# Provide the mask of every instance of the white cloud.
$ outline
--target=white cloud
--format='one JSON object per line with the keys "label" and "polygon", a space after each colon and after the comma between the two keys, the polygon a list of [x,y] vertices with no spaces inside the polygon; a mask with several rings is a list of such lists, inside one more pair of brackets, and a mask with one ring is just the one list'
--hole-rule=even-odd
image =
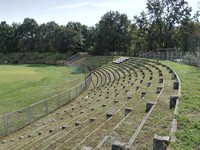
{"label": "white cloud", "polygon": [[[57,22],[59,22],[62,24],[66,24],[67,21],[79,21],[84,24],[91,26],[96,24],[100,19],[102,15],[109,11],[120,11],[118,12],[127,14],[130,19],[132,19],[134,15],[139,15],[140,12],[145,9],[146,5],[146,0],[108,0],[79,0],[79,2],[65,3],[67,4],[62,5],[58,5],[50,9],[51,11],[52,16],[57,16],[53,19]],[[60,15],[61,12],[63,12],[68,15]]]}
{"label": "white cloud", "polygon": [[98,3],[94,3],[91,5],[101,8],[105,8],[114,9],[112,8],[117,9],[133,9],[136,4],[136,2],[132,1],[123,1],[125,2],[121,1],[119,2],[120,1],[116,2],[110,2]]}
{"label": "white cloud", "polygon": [[65,9],[80,8],[86,6],[96,7],[97,8],[108,9],[112,10],[113,9],[117,9],[121,10],[122,9],[135,9],[133,8],[137,9],[140,8],[140,10],[143,5],[144,7],[144,2],[146,2],[146,0],[140,0],[140,2],[133,0],[125,0],[121,1],[117,0],[119,1],[103,2],[81,2],[73,4],[61,5],[56,6],[52,8],[52,10]]}
{"label": "white cloud", "polygon": [[63,9],[76,8],[77,8],[88,5],[90,3],[86,2],[82,2],[82,3],[73,4],[63,5],[59,5],[52,8],[51,7],[52,10]]}

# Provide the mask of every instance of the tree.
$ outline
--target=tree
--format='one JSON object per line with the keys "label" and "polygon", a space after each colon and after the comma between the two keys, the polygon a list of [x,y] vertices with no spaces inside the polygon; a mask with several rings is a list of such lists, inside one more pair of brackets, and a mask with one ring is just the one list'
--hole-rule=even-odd
{"label": "tree", "polygon": [[83,34],[84,32],[84,26],[80,24],[82,23],[76,22],[69,22],[66,27],[67,30],[69,34],[69,36],[71,40],[70,39],[69,49],[73,50],[74,52],[83,51],[85,43],[85,38]]}
{"label": "tree", "polygon": [[33,52],[35,51],[35,47],[37,42],[37,37],[38,29],[39,27],[37,23],[34,19],[26,18],[25,18],[23,22],[18,28],[16,31],[17,33],[18,38],[19,36],[18,46],[21,52]]}
{"label": "tree", "polygon": [[91,54],[95,54],[95,47],[94,49],[95,45],[95,41],[97,41],[97,33],[96,35],[97,28],[95,27],[91,27],[87,28],[87,34],[85,35],[88,35],[84,37],[86,37],[85,49],[86,47],[87,51],[88,52]]}
{"label": "tree", "polygon": [[147,51],[148,47],[149,49],[147,40],[149,24],[147,19],[147,15],[144,11],[142,12],[141,12],[140,16],[134,16],[134,22],[132,26],[132,30],[133,40],[134,38],[133,43],[133,47],[135,51]]}
{"label": "tree", "polygon": [[194,22],[190,20],[187,18],[184,19],[186,20],[182,20],[181,25],[178,29],[179,38],[179,42],[178,43],[182,50],[185,51],[192,51],[199,50],[200,44],[200,24],[198,22]]}
{"label": "tree", "polygon": [[38,31],[37,37],[38,39],[37,48],[36,48],[38,52],[57,52],[58,50],[58,46],[57,41],[58,43],[57,34],[57,30],[59,30],[59,28],[60,28],[58,24],[53,21],[51,22],[49,22],[45,24],[40,25]]}
{"label": "tree", "polygon": [[111,11],[109,12],[108,12],[104,15],[103,16],[97,25],[96,30],[97,37],[95,40],[96,46],[95,44],[96,53],[119,51],[125,51],[129,50],[131,43],[131,36],[130,32],[131,28],[131,23],[126,14],[120,14],[120,13],[116,11],[116,12]]}
{"label": "tree", "polygon": [[14,25],[12,26],[9,25],[4,21],[0,23],[0,52],[4,53],[15,52],[16,52],[16,46],[15,31],[15,27]]}
{"label": "tree", "polygon": [[58,33],[59,45],[59,49],[58,51],[62,53],[72,51],[72,53],[76,53],[77,52],[82,51],[84,50],[85,40],[85,39],[82,33],[82,25],[78,22],[69,22],[64,28],[64,26],[59,29]]}
{"label": "tree", "polygon": [[[145,44],[145,38],[147,42],[146,47],[146,48],[142,47],[142,50],[148,49],[149,51],[154,50],[158,48],[170,48],[179,47],[184,50],[188,49],[189,45],[188,41],[189,35],[193,34],[192,26],[191,26],[190,22],[195,22],[192,20],[191,13],[192,9],[188,5],[188,3],[184,0],[147,0],[147,12],[145,18],[143,12],[138,18],[136,15],[134,24],[135,24],[137,32],[133,32],[136,34],[136,41],[138,41],[137,39],[137,35],[141,35],[144,37],[139,39],[142,39]],[[145,26],[147,23],[148,25],[147,29],[145,29],[145,33],[143,28],[141,31],[141,26]],[[198,12],[195,18],[196,18],[197,21],[198,14]]]}

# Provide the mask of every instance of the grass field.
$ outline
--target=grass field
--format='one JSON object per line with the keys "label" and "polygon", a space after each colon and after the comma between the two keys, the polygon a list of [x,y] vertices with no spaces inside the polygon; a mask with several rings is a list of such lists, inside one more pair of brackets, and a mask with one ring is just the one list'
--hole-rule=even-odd
{"label": "grass field", "polygon": [[176,134],[177,138],[177,143],[171,145],[172,148],[178,150],[199,150],[200,148],[200,69],[195,67],[169,62],[168,61],[167,65],[171,66],[177,73],[179,76],[182,83],[182,97],[179,104],[179,112],[177,117],[178,121],[178,130]]}
{"label": "grass field", "polygon": [[0,101],[0,115],[9,112],[25,107],[34,103],[40,101],[56,94],[67,90],[73,87],[79,83],[84,80],[84,74],[74,74],[72,69],[68,67],[60,66],[37,65],[0,65],[0,96],[1,94]]}

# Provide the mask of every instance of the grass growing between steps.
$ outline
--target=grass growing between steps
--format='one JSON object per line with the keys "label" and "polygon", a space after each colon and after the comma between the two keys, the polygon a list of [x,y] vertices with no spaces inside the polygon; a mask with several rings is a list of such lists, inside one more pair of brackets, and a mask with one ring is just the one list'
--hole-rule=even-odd
{"label": "grass growing between steps", "polygon": [[35,65],[0,65],[0,116],[4,113],[10,112],[30,105],[34,103],[50,97],[61,92],[66,91],[80,83],[84,80],[84,74],[74,74],[71,68],[62,66]]}
{"label": "grass growing between steps", "polygon": [[198,68],[186,65],[170,62],[164,63],[171,67],[177,72],[177,73],[182,83],[182,98],[180,99],[178,115],[177,116],[178,125],[178,129],[176,133],[177,141],[177,142],[170,145],[171,149],[182,150],[199,150],[200,148],[200,68]]}

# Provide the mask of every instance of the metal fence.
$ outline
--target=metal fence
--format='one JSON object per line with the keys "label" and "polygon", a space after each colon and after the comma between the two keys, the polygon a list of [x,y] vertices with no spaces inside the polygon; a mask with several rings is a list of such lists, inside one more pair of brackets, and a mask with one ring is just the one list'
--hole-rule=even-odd
{"label": "metal fence", "polygon": [[178,52],[177,51],[173,52],[154,52],[146,53],[142,53],[141,52],[140,57],[146,58],[144,57],[149,58],[164,60],[176,61],[180,61],[184,58],[182,57],[187,53],[182,52]]}
{"label": "metal fence", "polygon": [[[126,56],[139,57],[143,57],[152,58],[157,59],[155,58],[166,60],[170,60],[183,59],[183,56],[189,52],[170,51],[162,52],[156,52],[158,51],[154,52],[155,51],[151,52],[144,52],[140,51],[138,52],[108,52],[103,54],[103,55],[108,56]],[[200,58],[200,52],[198,51],[196,52],[190,52],[188,53],[192,54],[197,57]]]}
{"label": "metal fence", "polygon": [[1,137],[11,132],[13,132],[37,120],[42,117],[59,108],[70,101],[77,97],[87,89],[91,82],[91,74],[89,74],[86,78],[86,80],[80,84],[73,88],[67,91],[60,93],[49,98],[34,104],[25,108],[23,108],[14,112],[8,113],[1,116],[0,117],[0,137]]}

